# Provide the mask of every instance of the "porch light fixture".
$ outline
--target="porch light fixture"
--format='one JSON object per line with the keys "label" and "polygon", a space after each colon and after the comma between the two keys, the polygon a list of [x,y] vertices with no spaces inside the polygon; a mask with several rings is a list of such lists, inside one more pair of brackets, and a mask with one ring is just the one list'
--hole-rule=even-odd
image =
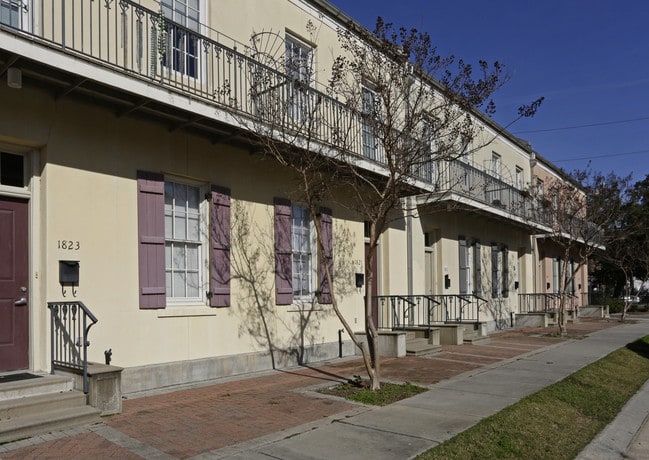
{"label": "porch light fixture", "polygon": [[15,67],[10,67],[7,71],[7,83],[10,88],[21,89],[22,87],[22,73],[20,69]]}

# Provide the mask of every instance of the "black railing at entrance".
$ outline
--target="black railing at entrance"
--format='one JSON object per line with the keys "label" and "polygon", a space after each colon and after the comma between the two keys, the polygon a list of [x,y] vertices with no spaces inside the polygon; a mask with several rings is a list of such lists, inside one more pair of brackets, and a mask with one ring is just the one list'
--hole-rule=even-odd
{"label": "black railing at entrance", "polygon": [[[550,312],[554,312],[558,310],[562,299],[562,295],[558,293],[530,293],[526,294],[519,294],[519,309],[520,313]],[[574,294],[564,294],[564,306],[566,311],[572,311],[576,309],[579,298]]]}
{"label": "black railing at entrance", "polygon": [[396,295],[392,296],[375,296],[378,312],[378,327],[381,329],[404,329],[408,327],[418,327],[427,326],[436,321],[435,317],[437,313],[436,308],[440,303],[431,296],[423,295],[403,296]]}
{"label": "black railing at entrance", "polygon": [[378,329],[405,329],[409,327],[428,327],[435,324],[449,323],[480,322],[480,311],[486,300],[476,295],[393,295],[389,296],[375,296],[375,302],[378,313]]}
{"label": "black railing at entrance", "polygon": [[487,302],[483,297],[471,294],[458,294],[454,295],[438,295],[432,296],[440,302],[444,315],[443,319],[445,323],[467,323],[471,322],[475,323],[480,322],[480,311],[483,304]]}
{"label": "black railing at entrance", "polygon": [[56,367],[69,370],[81,371],[83,375],[83,387],[84,393],[88,394],[88,372],[87,349],[89,345],[88,336],[89,329],[98,321],[95,317],[81,301],[61,302],[49,302],[48,306],[51,316],[51,354],[52,370]]}

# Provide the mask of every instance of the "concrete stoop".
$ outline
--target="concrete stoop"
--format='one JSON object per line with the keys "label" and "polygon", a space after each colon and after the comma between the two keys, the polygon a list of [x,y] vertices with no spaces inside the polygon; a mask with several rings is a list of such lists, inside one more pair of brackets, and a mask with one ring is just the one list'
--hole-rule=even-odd
{"label": "concrete stoop", "polygon": [[439,335],[432,334],[426,337],[424,331],[407,331],[406,336],[406,355],[411,356],[420,356],[435,353],[442,351],[442,348],[439,343]]}
{"label": "concrete stoop", "polygon": [[485,335],[482,328],[482,323],[469,324],[463,324],[464,331],[463,334],[463,343],[468,344],[485,344],[491,341],[490,340],[489,336]]}
{"label": "concrete stoop", "polygon": [[73,390],[74,385],[70,378],[51,375],[44,375],[38,378],[4,383],[0,384],[0,443],[8,442],[63,429],[93,424],[101,423],[100,411],[86,404],[86,396],[82,391]]}

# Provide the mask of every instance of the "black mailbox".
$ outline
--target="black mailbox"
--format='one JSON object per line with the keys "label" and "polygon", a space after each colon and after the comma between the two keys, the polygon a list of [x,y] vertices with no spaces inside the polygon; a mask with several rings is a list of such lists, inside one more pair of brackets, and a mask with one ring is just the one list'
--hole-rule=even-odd
{"label": "black mailbox", "polygon": [[59,260],[59,280],[60,284],[65,285],[79,285],[79,261]]}
{"label": "black mailbox", "polygon": [[364,284],[364,274],[362,273],[356,273],[355,276],[355,284],[357,288],[361,288]]}
{"label": "black mailbox", "polygon": [[447,274],[445,275],[444,276],[444,285],[446,289],[449,289],[451,286],[451,282],[450,278],[448,274]]}

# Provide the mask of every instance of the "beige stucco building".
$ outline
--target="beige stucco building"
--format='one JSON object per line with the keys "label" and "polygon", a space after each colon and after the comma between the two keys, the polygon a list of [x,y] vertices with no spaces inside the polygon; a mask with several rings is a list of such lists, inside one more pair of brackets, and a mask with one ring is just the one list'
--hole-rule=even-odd
{"label": "beige stucco building", "polygon": [[[334,313],[321,280],[322,265],[333,256],[334,278],[342,312],[351,326],[363,331],[364,320],[362,280],[365,238],[364,219],[343,205],[345,193],[333,183],[333,199],[320,202],[322,223],[330,229],[325,256],[315,249],[313,225],[294,191],[297,177],[250,142],[243,119],[255,109],[251,86],[257,71],[290,55],[309,62],[309,91],[315,94],[325,85],[338,50],[337,31],[351,19],[324,0],[226,0],[218,2],[165,0],[108,2],[23,0],[22,6],[2,0],[0,32],[0,237],[4,246],[0,263],[1,283],[0,372],[28,369],[35,372],[49,372],[57,343],[48,303],[83,302],[98,322],[89,329],[88,360],[102,363],[110,349],[113,364],[124,368],[122,383],[124,393],[355,354]],[[554,293],[547,286],[553,255],[542,247],[542,235],[550,230],[536,209],[535,181],[557,170],[538,161],[529,145],[509,134],[484,115],[474,114],[480,129],[472,152],[438,169],[437,177],[420,178],[417,193],[403,199],[414,212],[399,217],[380,238],[376,274],[378,301],[375,313],[379,328],[468,324],[483,333],[514,326],[522,295]],[[359,146],[358,168],[380,173],[383,165]],[[587,291],[585,271],[577,281],[576,296]],[[297,80],[302,68],[285,70]],[[411,299],[406,310],[396,299]],[[299,104],[290,116],[301,117]],[[289,84],[285,97],[295,97]]]}

